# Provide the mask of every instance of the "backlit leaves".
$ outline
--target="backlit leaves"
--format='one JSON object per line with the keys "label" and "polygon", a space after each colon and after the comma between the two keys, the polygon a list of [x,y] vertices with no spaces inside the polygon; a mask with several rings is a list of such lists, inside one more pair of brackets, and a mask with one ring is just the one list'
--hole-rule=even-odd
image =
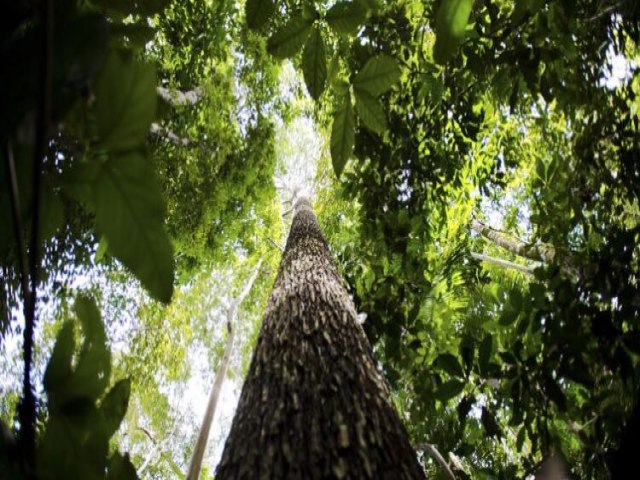
{"label": "backlit leaves", "polygon": [[330,27],[340,34],[352,35],[356,33],[366,18],[367,11],[359,1],[341,1],[333,5],[328,11],[325,17]]}
{"label": "backlit leaves", "polygon": [[282,59],[294,56],[303,46],[310,32],[311,28],[313,22],[302,17],[292,18],[284,27],[283,27],[268,39],[267,46],[268,51],[274,56]]}
{"label": "backlit leaves", "polygon": [[333,117],[333,122],[331,134],[330,147],[331,154],[334,171],[339,178],[352,152],[355,139],[355,129],[352,105],[348,89],[338,101],[338,105]]}
{"label": "backlit leaves", "polygon": [[245,6],[247,25],[252,29],[259,29],[266,24],[275,11],[275,4],[273,0],[247,0]]}
{"label": "backlit leaves", "polygon": [[356,112],[366,127],[375,132],[381,134],[387,127],[387,123],[384,111],[381,102],[374,96],[365,91],[357,90],[355,92],[355,100]]}
{"label": "backlit leaves", "polygon": [[443,0],[441,5],[436,15],[435,29],[436,35],[436,41],[434,45],[433,55],[436,62],[440,64],[444,64],[453,57],[458,47],[464,38],[467,24],[473,5],[473,0]]}
{"label": "backlit leaves", "polygon": [[317,27],[314,27],[308,39],[304,48],[302,60],[302,68],[305,81],[308,90],[313,99],[318,100],[325,88],[327,77],[327,70],[325,50],[321,32]]}
{"label": "backlit leaves", "polygon": [[379,95],[388,91],[398,80],[401,73],[400,68],[395,60],[387,55],[381,54],[370,59],[356,76],[353,81],[354,89],[363,91],[372,95]]}
{"label": "backlit leaves", "polygon": [[156,78],[154,69],[149,65],[135,61],[131,54],[113,50],[108,56],[103,72],[96,85],[95,92],[96,99],[93,109],[97,123],[98,142],[100,146],[107,149],[111,152],[120,152],[138,148],[144,144],[156,111],[157,97],[155,93]]}
{"label": "backlit leaves", "polygon": [[167,303],[170,299],[173,291],[173,256],[171,244],[163,226],[165,207],[161,191],[153,172],[145,159],[138,152],[108,159],[100,165],[98,177],[94,185],[94,201],[97,227],[107,240],[109,250],[138,277],[147,290],[156,298]]}
{"label": "backlit leaves", "polygon": [[[76,300],[74,309],[81,324],[84,338],[80,352],[76,354],[73,340],[74,334],[73,322],[67,321],[59,332],[52,355],[46,368],[43,384],[47,395],[49,415],[43,428],[44,435],[38,445],[38,478],[48,479],[71,478],[102,479],[105,473],[109,448],[109,440],[118,428],[126,412],[130,393],[129,380],[121,380],[104,396],[105,390],[110,380],[111,363],[103,325],[98,309],[92,299],[80,296]],[[107,478],[136,479],[137,475],[131,464],[125,465],[117,452],[109,464]],[[95,403],[104,395],[99,407]],[[74,366],[73,357],[77,357]]]}

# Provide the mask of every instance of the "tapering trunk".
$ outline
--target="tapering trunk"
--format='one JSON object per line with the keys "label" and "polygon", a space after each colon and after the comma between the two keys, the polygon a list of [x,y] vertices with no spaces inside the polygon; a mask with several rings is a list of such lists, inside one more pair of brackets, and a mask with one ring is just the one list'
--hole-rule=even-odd
{"label": "tapering trunk", "polygon": [[386,382],[376,367],[370,346],[357,320],[354,305],[341,280],[308,201],[301,198],[296,204],[290,233],[237,410],[216,476],[216,480],[237,479],[422,479],[424,474],[411,447],[404,427],[392,403]]}

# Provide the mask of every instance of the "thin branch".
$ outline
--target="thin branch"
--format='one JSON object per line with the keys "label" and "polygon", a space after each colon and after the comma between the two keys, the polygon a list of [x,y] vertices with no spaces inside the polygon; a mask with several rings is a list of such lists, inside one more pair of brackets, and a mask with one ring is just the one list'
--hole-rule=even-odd
{"label": "thin branch", "polygon": [[187,138],[181,137],[176,134],[170,130],[166,128],[155,122],[150,125],[150,134],[157,137],[167,139],[171,143],[177,146],[186,147],[190,146],[193,143]]}
{"label": "thin branch", "polygon": [[174,106],[196,105],[204,96],[204,91],[202,87],[197,87],[192,90],[184,92],[179,90],[173,90],[160,86],[159,85],[156,89],[157,94],[164,100]]}
{"label": "thin branch", "polygon": [[228,331],[227,341],[219,370],[216,375],[198,437],[190,464],[187,476],[187,480],[198,480],[205,450],[208,440],[211,426],[221,391],[222,386],[230,361],[235,333],[234,327],[234,323],[237,311],[241,304],[248,295],[258,276],[263,260],[264,259],[260,258],[251,275],[245,283],[244,287],[241,292],[231,303],[227,311],[227,319],[226,323]]}
{"label": "thin branch", "polygon": [[444,472],[446,478],[450,480],[456,480],[456,477],[444,458],[437,449],[435,445],[426,443],[418,446],[417,449],[427,453],[440,465]]}
{"label": "thin branch", "polygon": [[558,258],[557,251],[553,245],[546,243],[538,243],[531,245],[521,240],[513,238],[507,234],[501,233],[479,221],[473,220],[470,228],[483,237],[515,255],[531,260],[548,264],[558,263],[562,271],[575,279],[580,279],[582,275],[580,270],[576,265],[574,259],[570,256],[566,256]]}
{"label": "thin branch", "polygon": [[273,246],[279,250],[283,253],[284,253],[284,248],[282,247],[271,238],[267,238],[267,241]]}
{"label": "thin branch", "polygon": [[515,269],[529,275],[534,275],[534,267],[519,264],[502,259],[482,254],[475,252],[470,252],[470,256],[475,259],[480,261],[484,261],[501,267]]}

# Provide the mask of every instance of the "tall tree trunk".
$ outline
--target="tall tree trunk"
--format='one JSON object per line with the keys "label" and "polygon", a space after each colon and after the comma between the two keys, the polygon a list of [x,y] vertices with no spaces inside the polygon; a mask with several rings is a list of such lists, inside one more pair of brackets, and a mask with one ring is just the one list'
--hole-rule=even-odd
{"label": "tall tree trunk", "polygon": [[339,276],[308,200],[302,198],[296,202],[291,230],[232,426],[215,479],[424,479],[424,473],[409,442],[406,431],[391,401],[386,381],[378,370],[365,334],[357,321],[354,305]]}

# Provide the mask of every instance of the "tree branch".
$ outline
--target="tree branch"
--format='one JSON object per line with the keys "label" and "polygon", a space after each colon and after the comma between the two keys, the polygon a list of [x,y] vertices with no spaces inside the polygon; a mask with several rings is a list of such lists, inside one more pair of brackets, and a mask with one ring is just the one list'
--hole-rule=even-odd
{"label": "tree branch", "polygon": [[470,256],[475,259],[480,261],[484,261],[501,267],[515,269],[529,275],[534,275],[534,267],[519,264],[499,258],[493,257],[475,252],[470,252]]}
{"label": "tree branch", "polygon": [[204,96],[204,90],[201,86],[194,89],[189,91],[183,92],[179,90],[173,90],[160,86],[159,85],[156,89],[157,94],[165,101],[173,106],[196,105]]}
{"label": "tree branch", "polygon": [[171,143],[177,146],[184,147],[189,147],[192,143],[188,138],[180,137],[177,134],[155,122],[150,125],[150,134],[159,138],[165,138]]}
{"label": "tree branch", "polygon": [[284,251],[283,247],[282,247],[271,238],[267,238],[267,240],[270,244],[279,250],[283,253],[284,253]]}
{"label": "tree branch", "polygon": [[445,475],[447,479],[452,480],[456,480],[456,477],[444,458],[437,449],[435,445],[426,443],[418,446],[417,449],[427,453],[438,463],[443,470]]}
{"label": "tree branch", "polygon": [[[546,243],[542,243],[530,245],[520,240],[512,238],[495,230],[479,221],[473,220],[470,228],[488,240],[516,255],[522,257],[532,260],[548,264],[558,263],[557,258],[557,251],[553,245]],[[581,277],[580,272],[570,257],[560,258],[559,264],[564,273],[576,279]]]}
{"label": "tree branch", "polygon": [[245,283],[244,287],[240,293],[231,303],[227,311],[227,320],[226,322],[228,333],[225,349],[218,373],[216,375],[200,430],[187,476],[187,480],[198,480],[205,450],[208,440],[211,426],[217,405],[223,383],[230,361],[235,333],[233,325],[236,316],[237,310],[249,293],[255,282],[258,276],[263,260],[264,259],[260,258],[251,275]]}

